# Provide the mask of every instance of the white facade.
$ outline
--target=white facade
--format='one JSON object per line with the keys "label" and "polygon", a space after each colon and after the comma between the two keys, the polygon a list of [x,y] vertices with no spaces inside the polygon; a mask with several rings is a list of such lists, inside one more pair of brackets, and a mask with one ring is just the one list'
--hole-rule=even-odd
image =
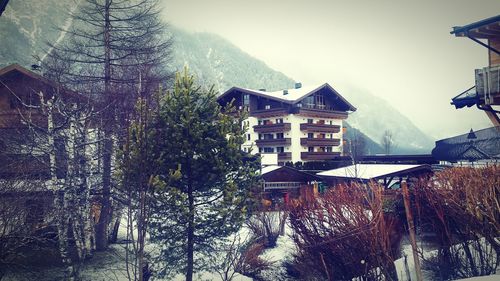
{"label": "white facade", "polygon": [[[301,154],[308,152],[324,153],[332,152],[343,156],[343,128],[342,119],[312,117],[297,115],[299,114],[290,114],[286,115],[259,118],[255,117],[250,117],[245,120],[247,128],[246,141],[242,146],[242,150],[254,154],[258,153],[265,154],[276,154],[283,153],[290,154],[290,157],[284,158],[287,160],[281,160],[285,157],[278,157],[278,163],[289,162],[310,161],[307,159],[303,159]],[[271,132],[256,132],[253,126],[261,125],[265,123],[277,124],[283,120],[283,124],[290,124],[290,129],[277,129]],[[338,132],[334,132],[330,129],[333,132],[322,132],[311,129],[307,130],[301,130],[301,124],[310,124],[332,126],[338,126]],[[273,140],[290,139],[290,144],[273,144],[257,145],[256,140],[263,139],[271,134]],[[324,142],[324,144],[312,145],[302,144],[300,139],[305,139],[312,136],[313,138]],[[339,143],[333,144],[334,140]]]}
{"label": "white facade", "polygon": [[277,158],[277,163],[282,165],[286,162],[298,162],[330,160],[343,155],[343,126],[342,121],[348,117],[348,113],[357,110],[327,83],[316,87],[302,88],[299,83],[298,88],[272,92],[233,87],[220,96],[218,100],[221,105],[232,103],[242,110],[246,110],[249,114],[243,125],[247,127],[246,140],[242,147],[243,151],[254,154],[259,153],[263,155],[276,154]]}

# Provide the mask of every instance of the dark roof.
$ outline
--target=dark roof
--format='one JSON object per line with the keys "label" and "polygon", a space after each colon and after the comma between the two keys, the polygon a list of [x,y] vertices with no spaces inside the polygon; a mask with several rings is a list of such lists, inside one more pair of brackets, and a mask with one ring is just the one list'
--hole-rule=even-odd
{"label": "dark roof", "polygon": [[473,86],[460,94],[453,98],[452,99],[451,104],[455,106],[456,108],[457,109],[462,108],[466,106],[469,107],[473,106],[477,104],[479,100],[479,97],[476,90],[476,86]]}
{"label": "dark roof", "polygon": [[356,111],[356,107],[355,107],[350,103],[342,96],[331,86],[327,83],[321,84],[323,85],[308,88],[304,87],[297,89],[290,89],[286,90],[286,95],[283,94],[284,90],[279,91],[269,92],[258,90],[249,89],[238,87],[233,87],[228,90],[218,97],[219,101],[230,95],[238,92],[245,93],[266,98],[289,104],[293,104],[297,103],[302,100],[308,96],[317,92],[324,89],[331,93],[342,102],[345,106],[346,110]]}
{"label": "dark roof", "polygon": [[27,69],[22,66],[15,63],[0,69],[0,80],[4,76],[19,75],[19,74],[30,78],[31,79],[38,81],[46,85],[55,89],[59,89],[65,98],[70,98],[74,100],[75,99],[79,101],[83,101],[93,103],[89,98],[78,93],[64,88],[56,82],[50,80],[39,74]]}
{"label": "dark roof", "polygon": [[450,33],[458,37],[465,37],[469,36],[477,38],[485,38],[498,37],[500,34],[500,15],[499,15],[485,19],[469,24],[463,26],[459,26],[453,27],[453,29]]}
{"label": "dark roof", "polygon": [[460,161],[473,161],[493,159],[500,159],[500,127],[492,127],[490,128],[482,129],[474,132],[477,138],[473,140],[468,138],[469,133],[437,141],[436,140],[436,145],[431,154],[438,160],[453,162]]}
{"label": "dark roof", "polygon": [[267,182],[304,182],[317,181],[321,181],[321,178],[317,176],[291,167],[285,166],[270,166],[262,169],[262,178]]}
{"label": "dark roof", "polygon": [[9,1],[10,0],[0,0],[0,16],[1,16],[5,9]]}

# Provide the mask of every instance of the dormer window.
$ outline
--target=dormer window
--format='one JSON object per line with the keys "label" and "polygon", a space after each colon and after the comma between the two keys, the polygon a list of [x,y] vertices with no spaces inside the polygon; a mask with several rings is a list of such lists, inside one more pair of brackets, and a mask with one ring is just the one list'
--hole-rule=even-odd
{"label": "dormer window", "polygon": [[270,105],[265,105],[265,109],[267,110],[272,108],[271,107]]}

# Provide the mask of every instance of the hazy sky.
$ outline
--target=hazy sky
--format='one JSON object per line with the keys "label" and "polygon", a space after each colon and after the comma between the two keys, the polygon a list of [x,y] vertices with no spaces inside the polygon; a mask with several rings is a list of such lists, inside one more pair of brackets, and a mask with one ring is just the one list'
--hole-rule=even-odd
{"label": "hazy sky", "polygon": [[263,61],[272,68],[306,85],[328,82],[341,93],[363,89],[390,102],[425,132],[438,139],[468,132],[471,127],[475,130],[491,126],[486,114],[476,108],[456,110],[450,103],[451,98],[474,85],[474,69],[487,66],[487,49],[468,39],[455,37],[449,33],[453,26],[462,26],[482,19],[500,14],[500,1],[496,0],[435,0],[393,1],[379,0],[353,1],[303,0],[276,1],[270,0],[163,0],[165,19],[172,24],[190,31],[204,31],[218,34],[227,39],[252,56]]}

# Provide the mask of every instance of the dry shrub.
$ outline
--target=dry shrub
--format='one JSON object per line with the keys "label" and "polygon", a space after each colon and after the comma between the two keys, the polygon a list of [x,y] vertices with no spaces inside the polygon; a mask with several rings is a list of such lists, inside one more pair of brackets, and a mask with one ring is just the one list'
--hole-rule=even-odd
{"label": "dry shrub", "polygon": [[314,280],[320,279],[335,280],[350,280],[354,278],[361,278],[365,280],[397,280],[397,276],[394,261],[400,254],[399,248],[401,235],[394,235],[397,224],[394,218],[389,219],[384,215],[382,194],[383,188],[375,183],[365,185],[354,183],[350,185],[338,186],[327,191],[315,201],[292,209],[290,213],[290,222],[293,229],[293,239],[298,249],[295,259],[295,268],[299,273],[299,279]]}
{"label": "dry shrub", "polygon": [[243,252],[238,261],[235,271],[240,273],[243,275],[251,277],[256,277],[260,272],[269,268],[272,263],[261,258],[260,256],[266,247],[261,243],[253,243]]}
{"label": "dry shrub", "polygon": [[421,180],[415,190],[417,208],[421,221],[427,222],[436,234],[439,246],[438,255],[425,263],[427,267],[434,270],[437,278],[446,279],[462,278],[485,275],[495,273],[499,263],[500,245],[498,238],[500,233],[500,168],[495,166],[480,168],[452,168],[436,173],[434,178],[430,180]]}
{"label": "dry shrub", "polygon": [[280,234],[284,233],[283,232],[288,215],[288,211],[278,210],[276,211],[264,211],[256,212],[247,222],[247,226],[251,231],[255,239],[261,243],[267,248],[272,248],[276,246],[277,240]]}

